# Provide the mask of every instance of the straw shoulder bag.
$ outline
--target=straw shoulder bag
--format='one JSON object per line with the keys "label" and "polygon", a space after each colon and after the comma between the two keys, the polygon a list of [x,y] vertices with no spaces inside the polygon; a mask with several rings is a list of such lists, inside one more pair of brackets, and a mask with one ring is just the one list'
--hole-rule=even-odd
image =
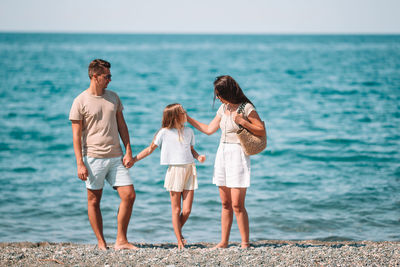
{"label": "straw shoulder bag", "polygon": [[[257,136],[255,135],[245,128],[243,126],[239,125],[239,129],[236,133],[240,141],[243,150],[246,155],[253,155],[257,154],[261,152],[266,148],[267,144],[267,138],[266,131],[264,136]],[[246,103],[242,103],[239,107],[237,112],[238,114],[242,113],[245,117],[244,110]],[[265,124],[263,120],[262,122],[265,130]],[[247,119],[247,117],[244,118]]]}

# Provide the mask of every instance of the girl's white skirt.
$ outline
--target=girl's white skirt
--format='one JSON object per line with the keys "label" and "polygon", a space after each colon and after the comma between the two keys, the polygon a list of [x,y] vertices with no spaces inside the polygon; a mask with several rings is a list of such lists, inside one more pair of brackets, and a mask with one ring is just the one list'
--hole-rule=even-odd
{"label": "girl's white skirt", "polygon": [[214,168],[213,183],[219,186],[225,186],[231,188],[246,188],[250,186],[250,157],[246,156],[240,144],[228,143],[220,143],[216,156]]}
{"label": "girl's white skirt", "polygon": [[196,168],[195,163],[179,165],[169,165],[165,178],[164,186],[167,191],[182,192],[185,190],[194,190],[198,188]]}

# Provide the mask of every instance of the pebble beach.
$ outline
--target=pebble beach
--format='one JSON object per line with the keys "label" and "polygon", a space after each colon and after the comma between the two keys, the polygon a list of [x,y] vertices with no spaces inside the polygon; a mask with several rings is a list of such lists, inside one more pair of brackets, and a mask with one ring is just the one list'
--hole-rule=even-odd
{"label": "pebble beach", "polygon": [[350,241],[342,242],[300,241],[269,241],[252,242],[250,249],[241,249],[239,243],[231,243],[227,249],[211,249],[216,244],[208,243],[198,243],[188,244],[184,250],[178,250],[175,244],[168,243],[158,244],[134,243],[140,249],[131,251],[126,250],[120,251],[115,251],[110,243],[107,251],[99,251],[95,245],[87,244],[61,243],[50,243],[46,242],[36,243],[25,242],[11,243],[0,243],[0,262],[1,266],[130,266],[260,266],[400,266],[400,242],[380,242],[364,241],[354,242]]}

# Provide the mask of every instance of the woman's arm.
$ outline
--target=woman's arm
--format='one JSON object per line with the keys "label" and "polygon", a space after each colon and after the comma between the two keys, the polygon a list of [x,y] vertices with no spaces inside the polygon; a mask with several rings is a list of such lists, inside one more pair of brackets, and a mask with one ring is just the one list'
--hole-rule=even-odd
{"label": "woman's arm", "polygon": [[221,119],[217,114],[215,117],[208,125],[200,122],[194,119],[187,115],[187,119],[190,124],[197,129],[202,132],[208,135],[210,135],[214,133],[219,129],[219,124]]}
{"label": "woman's arm", "polygon": [[245,128],[247,129],[255,135],[260,136],[264,136],[266,135],[265,126],[263,122],[261,120],[258,114],[255,110],[252,110],[248,117],[248,121],[244,119],[242,114],[238,114],[235,112],[233,116],[234,116],[234,120],[237,124],[241,125]]}

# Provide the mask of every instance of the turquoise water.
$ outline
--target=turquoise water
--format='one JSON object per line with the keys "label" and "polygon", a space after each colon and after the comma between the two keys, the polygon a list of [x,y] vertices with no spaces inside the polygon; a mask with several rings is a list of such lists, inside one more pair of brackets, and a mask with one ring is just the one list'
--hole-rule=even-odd
{"label": "turquoise water", "polygon": [[[0,241],[41,241],[94,243],[95,239],[87,219],[85,185],[77,178],[68,113],[74,97],[88,87],[87,66],[93,58],[103,58],[111,62],[113,79],[108,88],[120,94],[125,108],[124,114],[130,132],[134,151],[138,152],[149,144],[160,125],[162,110],[168,103],[181,102],[193,118],[207,123],[214,117],[218,103],[213,107],[213,80],[218,75],[229,74],[236,78],[267,124],[269,146],[265,152],[252,158],[252,184],[248,191],[246,203],[250,219],[251,239],[400,240],[400,36],[254,36],[176,35],[80,35],[56,34],[5,34],[0,34],[0,160]],[[164,166],[159,165],[159,151],[131,168],[137,194],[128,235],[133,242],[175,242],[171,221],[169,195],[163,188]],[[218,189],[211,183],[214,158],[220,135],[207,136],[195,131],[198,152],[207,154],[207,162],[198,165],[199,187],[195,194],[192,214],[183,232],[190,242],[218,241],[220,233],[220,207]],[[116,234],[116,216],[119,200],[115,192],[106,185],[102,201],[105,237],[113,242]],[[240,241],[240,236],[235,222],[230,236],[232,241]]]}

